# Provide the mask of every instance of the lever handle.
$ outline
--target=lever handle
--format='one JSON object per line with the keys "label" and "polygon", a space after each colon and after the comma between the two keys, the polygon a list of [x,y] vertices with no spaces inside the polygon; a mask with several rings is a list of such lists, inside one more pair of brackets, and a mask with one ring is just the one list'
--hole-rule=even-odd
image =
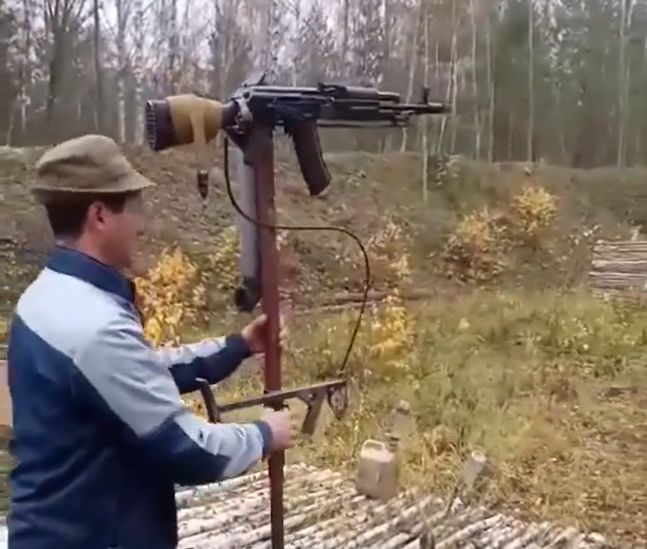
{"label": "lever handle", "polygon": [[210,385],[207,380],[200,378],[195,379],[199,384],[199,389],[205,404],[206,409],[209,422],[216,423],[220,421],[220,414]]}
{"label": "lever handle", "polygon": [[324,392],[316,392],[314,396],[307,404],[307,412],[302,424],[301,432],[309,436],[313,435],[315,431],[317,422],[319,417],[324,399]]}

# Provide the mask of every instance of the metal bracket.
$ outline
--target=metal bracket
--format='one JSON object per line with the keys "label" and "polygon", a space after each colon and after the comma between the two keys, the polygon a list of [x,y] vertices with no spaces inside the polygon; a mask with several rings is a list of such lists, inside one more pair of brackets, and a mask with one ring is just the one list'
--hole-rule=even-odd
{"label": "metal bracket", "polygon": [[347,406],[346,380],[335,380],[289,390],[273,391],[260,396],[222,405],[218,405],[210,385],[207,380],[198,377],[197,381],[200,386],[200,391],[204,401],[209,421],[213,423],[220,422],[222,414],[230,411],[262,405],[276,409],[280,409],[286,406],[286,401],[297,398],[307,405],[307,412],[302,424],[301,432],[309,436],[314,434],[323,403],[326,397],[338,420],[345,411]]}

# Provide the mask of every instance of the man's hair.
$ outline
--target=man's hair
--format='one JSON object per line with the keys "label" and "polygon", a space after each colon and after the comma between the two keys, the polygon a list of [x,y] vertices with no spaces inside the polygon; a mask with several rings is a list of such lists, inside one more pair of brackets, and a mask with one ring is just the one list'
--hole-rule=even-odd
{"label": "man's hair", "polygon": [[77,238],[82,234],[84,225],[90,205],[95,202],[100,202],[105,205],[107,209],[114,213],[121,213],[130,197],[137,192],[113,193],[80,194],[76,196],[68,195],[48,202],[45,206],[49,223],[55,238]]}

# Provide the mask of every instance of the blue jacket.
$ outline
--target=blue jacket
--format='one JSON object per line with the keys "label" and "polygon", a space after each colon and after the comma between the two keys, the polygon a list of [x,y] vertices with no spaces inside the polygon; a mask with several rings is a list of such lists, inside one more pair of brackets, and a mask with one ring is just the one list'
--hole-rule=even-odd
{"label": "blue jacket", "polygon": [[266,455],[272,436],[266,423],[236,424],[210,424],[186,410],[179,394],[197,390],[195,379],[202,376],[214,384],[231,374],[250,353],[245,341],[239,335],[156,351],[145,341],[130,282],[114,270],[77,251],[57,247],[42,272],[19,299],[9,334],[8,373],[13,410],[14,432],[10,448],[18,463],[10,475],[9,544],[10,549],[168,549],[178,546],[174,485],[198,485],[242,474]]}

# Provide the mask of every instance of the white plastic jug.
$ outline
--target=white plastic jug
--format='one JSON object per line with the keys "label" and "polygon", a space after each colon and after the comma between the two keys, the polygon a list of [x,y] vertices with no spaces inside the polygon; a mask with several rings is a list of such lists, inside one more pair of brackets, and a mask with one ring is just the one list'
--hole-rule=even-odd
{"label": "white plastic jug", "polygon": [[358,492],[368,497],[386,501],[397,495],[399,487],[399,460],[397,451],[381,441],[369,439],[363,445],[360,453],[357,479],[356,484]]}

